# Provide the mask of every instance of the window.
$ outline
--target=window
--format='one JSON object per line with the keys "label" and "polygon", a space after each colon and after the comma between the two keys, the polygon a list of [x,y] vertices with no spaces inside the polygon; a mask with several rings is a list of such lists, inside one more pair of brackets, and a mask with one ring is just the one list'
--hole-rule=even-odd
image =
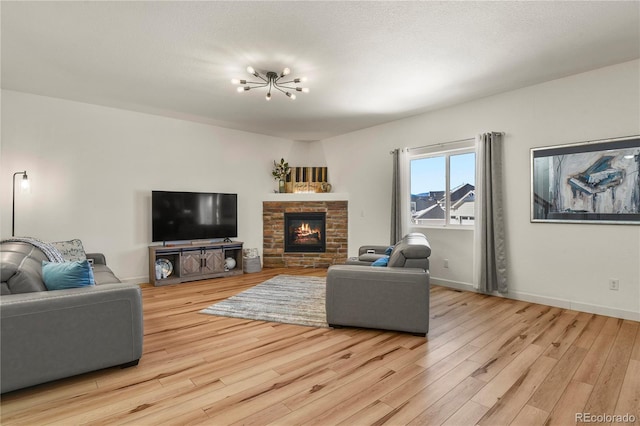
{"label": "window", "polygon": [[475,151],[473,147],[473,142],[467,142],[464,147],[443,151],[434,152],[432,147],[430,153],[428,149],[415,150],[410,159],[411,223],[419,225],[431,225],[442,226],[455,225],[470,226],[474,225],[475,185]]}

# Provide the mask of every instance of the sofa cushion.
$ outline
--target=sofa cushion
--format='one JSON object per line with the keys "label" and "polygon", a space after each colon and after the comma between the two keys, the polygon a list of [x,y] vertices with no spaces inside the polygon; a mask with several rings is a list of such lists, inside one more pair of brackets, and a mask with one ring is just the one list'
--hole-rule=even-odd
{"label": "sofa cushion", "polygon": [[96,285],[115,283],[119,283],[121,282],[114,274],[109,267],[103,264],[94,264],[92,268]]}
{"label": "sofa cushion", "polygon": [[66,262],[67,261],[78,261],[87,260],[86,255],[81,240],[77,239],[71,239],[73,240],[66,241],[52,242],[51,244],[59,250]]}
{"label": "sofa cushion", "polygon": [[91,267],[86,259],[82,261],[75,261],[59,263],[44,261],[42,263],[42,273],[44,283],[48,290],[57,290],[82,287],[91,286],[95,285],[95,281]]}
{"label": "sofa cushion", "polygon": [[2,284],[0,288],[1,294],[13,294],[46,291],[42,278],[42,271],[41,262],[48,259],[43,252],[30,244],[22,242],[7,242],[0,245],[0,262],[1,280]]}

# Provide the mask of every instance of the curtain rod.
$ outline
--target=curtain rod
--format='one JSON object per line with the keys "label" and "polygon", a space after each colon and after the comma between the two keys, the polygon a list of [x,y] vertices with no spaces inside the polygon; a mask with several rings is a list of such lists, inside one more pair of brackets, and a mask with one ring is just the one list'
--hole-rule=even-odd
{"label": "curtain rod", "polygon": [[475,141],[475,137],[471,137],[473,138],[469,138],[451,141],[439,143],[438,144],[428,145],[416,147],[409,147],[409,150],[413,150],[431,147],[442,147],[446,145],[463,142],[471,141]]}
{"label": "curtain rod", "polygon": [[[407,149],[412,150],[413,150],[432,147],[442,147],[446,145],[463,142],[471,141],[475,141],[475,137],[471,137],[471,138],[462,139],[439,143],[438,144],[428,145],[416,147],[410,147]],[[490,132],[488,133],[498,134],[504,136],[504,132]],[[390,153],[390,155],[394,153],[393,149]]]}

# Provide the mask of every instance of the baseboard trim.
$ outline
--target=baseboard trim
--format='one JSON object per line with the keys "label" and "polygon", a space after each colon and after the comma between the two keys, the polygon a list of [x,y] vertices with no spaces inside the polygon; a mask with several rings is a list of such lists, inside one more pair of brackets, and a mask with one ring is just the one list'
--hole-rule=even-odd
{"label": "baseboard trim", "polygon": [[[534,303],[595,314],[636,321],[640,321],[640,312],[637,312],[605,306],[585,303],[562,299],[522,292],[510,291],[506,296],[497,292],[491,295],[499,297],[511,298],[511,299]],[[438,285],[458,290],[478,292],[472,284],[450,280],[435,277],[431,277],[431,284]]]}
{"label": "baseboard trim", "polygon": [[509,292],[506,297],[517,300],[541,304],[589,313],[636,321],[640,321],[640,312],[635,312],[622,309],[599,305],[577,302],[569,300],[536,295],[528,293],[514,292]]}
{"label": "baseboard trim", "polygon": [[446,287],[458,290],[476,292],[476,290],[472,284],[456,281],[444,279],[440,278],[430,277],[430,281],[432,284]]}
{"label": "baseboard trim", "polygon": [[145,276],[134,277],[120,278],[120,279],[123,283],[132,284],[144,284],[149,283],[149,277],[145,275]]}

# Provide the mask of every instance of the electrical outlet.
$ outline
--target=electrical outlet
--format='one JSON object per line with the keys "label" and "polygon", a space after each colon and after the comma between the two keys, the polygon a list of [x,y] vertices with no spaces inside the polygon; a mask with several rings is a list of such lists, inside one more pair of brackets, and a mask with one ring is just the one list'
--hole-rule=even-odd
{"label": "electrical outlet", "polygon": [[617,279],[610,279],[609,282],[609,289],[611,290],[615,290],[615,291],[619,290],[619,280]]}
{"label": "electrical outlet", "polygon": [[448,259],[444,259],[444,268],[449,268],[449,261]]}

